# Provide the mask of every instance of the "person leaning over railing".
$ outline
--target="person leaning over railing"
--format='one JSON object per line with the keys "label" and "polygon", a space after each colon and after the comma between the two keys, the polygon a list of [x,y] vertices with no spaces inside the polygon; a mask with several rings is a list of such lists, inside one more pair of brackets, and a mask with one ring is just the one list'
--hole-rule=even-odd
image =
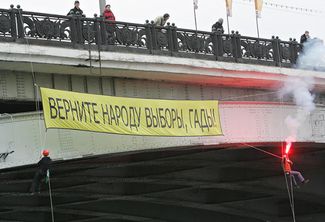
{"label": "person leaning over railing", "polygon": [[[167,21],[170,17],[171,16],[167,13],[166,13],[162,16],[155,17],[157,18],[154,20],[154,24],[155,26],[159,26],[161,27],[165,26],[165,25]],[[167,32],[166,29],[161,29],[158,31],[165,34]]]}
{"label": "person leaning over railing", "polygon": [[212,25],[212,32],[217,32],[221,34],[224,34],[223,21],[222,17],[221,19],[220,17],[216,23]]}
{"label": "person leaning over railing", "polygon": [[167,13],[166,13],[162,16],[158,16],[154,21],[154,25],[159,26],[164,26],[169,18],[170,18],[170,15]]}
{"label": "person leaning over railing", "polygon": [[74,8],[73,8],[69,11],[67,15],[69,16],[70,15],[74,15],[85,16],[83,13],[83,12],[80,7],[80,3],[79,1],[75,1],[74,4]]}
{"label": "person leaning over railing", "polygon": [[114,43],[115,35],[115,16],[111,9],[111,5],[107,4],[103,13],[103,16],[106,21],[109,21],[109,23],[107,23],[105,27],[106,27],[106,37],[108,44],[112,44]]}

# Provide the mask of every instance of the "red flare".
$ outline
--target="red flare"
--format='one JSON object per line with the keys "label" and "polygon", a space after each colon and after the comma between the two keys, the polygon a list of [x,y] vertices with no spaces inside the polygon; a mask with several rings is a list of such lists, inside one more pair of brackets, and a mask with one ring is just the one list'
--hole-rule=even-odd
{"label": "red flare", "polygon": [[292,142],[286,142],[286,145],[285,154],[288,154],[291,148],[292,144]]}

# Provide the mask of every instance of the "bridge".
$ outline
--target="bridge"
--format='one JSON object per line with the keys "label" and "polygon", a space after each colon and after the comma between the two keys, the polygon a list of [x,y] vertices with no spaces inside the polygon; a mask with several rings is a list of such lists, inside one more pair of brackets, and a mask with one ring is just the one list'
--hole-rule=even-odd
{"label": "bridge", "polygon": [[[56,221],[98,221],[215,221],[215,217],[222,221],[292,221],[283,177],[278,159],[255,150],[251,146],[280,155],[281,142],[290,134],[283,121],[289,114],[294,115],[299,109],[291,97],[278,99],[278,91],[288,77],[312,77],[316,80],[314,89],[316,108],[302,124],[299,130],[294,160],[313,182],[297,191],[297,216],[300,221],[324,221],[322,166],[324,162],[323,157],[325,101],[324,89],[324,72],[303,70],[293,68],[302,47],[295,40],[283,41],[278,38],[266,39],[242,36],[235,32],[229,35],[178,28],[173,23],[165,27],[157,27],[148,21],[144,24],[122,22],[110,23],[99,17],[89,18],[29,12],[13,7],[9,9],[0,9],[0,112],[0,155],[1,182],[0,192],[0,217],[1,221],[50,221],[50,213],[47,201],[48,195],[46,187],[40,196],[30,196],[26,193],[41,149],[48,147],[55,162],[53,180]],[[140,98],[196,100],[219,100],[221,122],[224,135],[216,137],[146,137],[104,134],[66,130],[45,130],[40,102],[39,87],[43,87],[95,94]]]}

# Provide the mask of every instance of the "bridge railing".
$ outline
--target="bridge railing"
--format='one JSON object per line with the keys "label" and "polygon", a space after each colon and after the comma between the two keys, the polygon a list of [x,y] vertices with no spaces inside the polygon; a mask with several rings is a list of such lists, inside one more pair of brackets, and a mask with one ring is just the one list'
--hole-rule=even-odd
{"label": "bridge railing", "polygon": [[301,46],[295,40],[283,41],[276,37],[272,37],[272,39],[266,39],[242,36],[237,32],[233,32],[229,35],[215,32],[198,31],[178,28],[173,24],[168,24],[164,27],[155,26],[152,22],[147,21],[143,24],[130,23],[117,21],[115,22],[106,21],[100,17],[88,18],[80,16],[67,16],[23,11],[18,5],[15,9],[12,4],[11,9],[0,9],[0,41],[9,41],[22,42],[34,44],[63,45],[65,46],[78,47],[96,46],[97,50],[108,50],[121,51],[125,50],[132,52],[175,56],[245,63],[262,64],[269,65],[290,67],[296,62]]}

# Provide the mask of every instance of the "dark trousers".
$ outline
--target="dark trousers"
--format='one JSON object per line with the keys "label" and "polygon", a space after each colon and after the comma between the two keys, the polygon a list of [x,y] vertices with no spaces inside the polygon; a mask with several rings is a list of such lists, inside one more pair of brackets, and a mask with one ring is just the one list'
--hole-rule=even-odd
{"label": "dark trousers", "polygon": [[37,170],[39,171],[36,171],[34,176],[30,191],[30,192],[34,193],[36,192],[40,192],[41,188],[41,183],[44,178],[45,178],[46,174],[44,174],[41,170]]}
{"label": "dark trousers", "polygon": [[297,186],[298,186],[296,178],[297,178],[300,183],[303,183],[305,179],[304,178],[300,172],[298,171],[292,171],[285,173],[290,176],[292,180],[294,185]]}
{"label": "dark trousers", "polygon": [[116,36],[115,38],[115,25],[109,24],[107,25],[106,26],[106,38],[105,43],[112,45],[114,44]]}

